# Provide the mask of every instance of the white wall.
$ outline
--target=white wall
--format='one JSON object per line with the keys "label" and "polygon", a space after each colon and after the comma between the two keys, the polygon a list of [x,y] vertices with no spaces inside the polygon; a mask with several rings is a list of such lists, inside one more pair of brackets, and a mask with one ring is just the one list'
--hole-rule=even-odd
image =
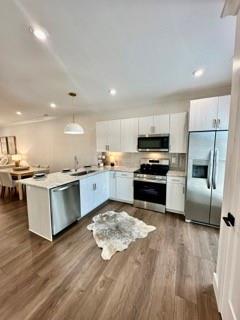
{"label": "white wall", "polygon": [[75,154],[79,157],[81,165],[96,164],[95,122],[97,121],[94,118],[82,117],[80,122],[85,130],[85,135],[66,135],[63,133],[65,124],[71,120],[67,117],[54,120],[29,124],[12,126],[0,129],[0,136],[7,136],[12,135],[16,136],[18,152],[26,157],[26,160],[31,164],[50,165],[51,171],[59,170],[65,167],[73,167],[73,158]]}

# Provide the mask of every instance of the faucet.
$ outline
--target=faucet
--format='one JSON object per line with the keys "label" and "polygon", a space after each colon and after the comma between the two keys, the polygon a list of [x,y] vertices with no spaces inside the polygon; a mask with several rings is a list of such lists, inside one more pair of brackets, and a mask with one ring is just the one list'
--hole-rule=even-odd
{"label": "faucet", "polygon": [[78,170],[79,166],[79,162],[77,157],[75,154],[74,159],[74,166],[75,172]]}

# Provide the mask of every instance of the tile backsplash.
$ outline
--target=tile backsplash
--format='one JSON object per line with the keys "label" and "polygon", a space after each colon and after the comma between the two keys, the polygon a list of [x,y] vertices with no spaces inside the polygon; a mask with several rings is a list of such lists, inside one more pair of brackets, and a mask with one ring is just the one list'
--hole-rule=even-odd
{"label": "tile backsplash", "polygon": [[145,152],[129,153],[111,152],[107,152],[109,153],[105,153],[106,159],[106,163],[110,165],[110,162],[114,162],[116,166],[117,165],[122,166],[137,167],[140,165],[140,160],[144,158],[147,159],[169,159],[170,161],[170,168],[174,170],[178,170],[185,171],[186,169],[186,154],[178,154],[154,152]]}

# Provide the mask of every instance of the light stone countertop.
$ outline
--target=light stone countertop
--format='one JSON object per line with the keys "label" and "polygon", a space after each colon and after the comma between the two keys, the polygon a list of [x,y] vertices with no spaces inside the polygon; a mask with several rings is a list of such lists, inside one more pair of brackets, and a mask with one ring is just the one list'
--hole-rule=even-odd
{"label": "light stone countertop", "polygon": [[87,175],[79,176],[71,176],[71,173],[75,173],[74,169],[70,172],[62,173],[63,172],[58,172],[47,174],[45,177],[37,179],[31,178],[24,179],[17,181],[20,183],[24,185],[37,187],[41,188],[50,189],[61,186],[62,185],[81,180],[86,178],[103,172],[116,171],[124,172],[128,172],[132,173],[138,169],[138,168],[122,166],[118,166],[112,167],[108,166],[100,168],[96,166],[93,166],[89,168],[81,168],[76,172],[79,172],[91,170],[96,170],[95,172],[86,174]]}
{"label": "light stone countertop", "polygon": [[179,171],[173,170],[169,170],[167,174],[167,176],[172,177],[186,177],[186,172],[184,171],[177,170]]}

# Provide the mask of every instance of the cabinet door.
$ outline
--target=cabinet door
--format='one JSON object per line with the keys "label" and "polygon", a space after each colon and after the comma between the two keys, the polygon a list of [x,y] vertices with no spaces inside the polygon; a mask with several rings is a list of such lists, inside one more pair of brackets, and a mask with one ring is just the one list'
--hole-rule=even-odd
{"label": "cabinet door", "polygon": [[128,177],[125,177],[123,172],[121,175],[117,175],[116,182],[116,186],[117,200],[130,203],[133,203],[133,179]]}
{"label": "cabinet door", "polygon": [[109,172],[109,195],[110,199],[116,199],[116,172]]}
{"label": "cabinet door", "polygon": [[80,181],[80,193],[81,213],[81,217],[83,217],[84,216],[95,208],[95,205],[94,200],[95,202],[94,195],[93,181],[92,177],[90,177]]}
{"label": "cabinet door", "polygon": [[107,151],[108,139],[108,122],[106,121],[96,122],[96,136],[97,152],[103,152]]}
{"label": "cabinet door", "polygon": [[180,183],[168,182],[167,185],[167,193],[166,206],[167,210],[175,212],[184,213],[185,199],[185,185]]}
{"label": "cabinet door", "polygon": [[184,113],[180,113],[172,114],[170,116],[170,153],[186,153],[187,151],[187,114],[185,111]]}
{"label": "cabinet door", "polygon": [[139,135],[145,135],[154,134],[154,125],[153,116],[149,116],[147,117],[139,118]]}
{"label": "cabinet door", "polygon": [[103,203],[109,199],[109,185],[108,172],[105,172],[94,175],[93,178],[94,184],[93,184],[95,203],[95,208]]}
{"label": "cabinet door", "polygon": [[211,97],[213,98],[209,98],[194,100],[192,100],[190,104],[189,130],[190,131],[200,131],[215,130],[216,128],[217,115],[218,105],[218,97]]}
{"label": "cabinet door", "polygon": [[119,120],[110,120],[112,121],[108,121],[108,139],[109,151],[116,152],[120,152],[121,150],[121,121]]}
{"label": "cabinet door", "polygon": [[158,115],[154,116],[154,133],[157,134],[169,134],[170,130],[170,116],[169,114],[165,114],[163,115]]}
{"label": "cabinet door", "polygon": [[230,96],[221,96],[220,98],[219,96],[218,113],[218,130],[228,130],[229,126],[229,122],[230,106]]}
{"label": "cabinet door", "polygon": [[137,148],[138,130],[138,119],[136,118],[132,118],[134,119],[125,119],[121,120],[121,151],[124,152],[137,152]]}

